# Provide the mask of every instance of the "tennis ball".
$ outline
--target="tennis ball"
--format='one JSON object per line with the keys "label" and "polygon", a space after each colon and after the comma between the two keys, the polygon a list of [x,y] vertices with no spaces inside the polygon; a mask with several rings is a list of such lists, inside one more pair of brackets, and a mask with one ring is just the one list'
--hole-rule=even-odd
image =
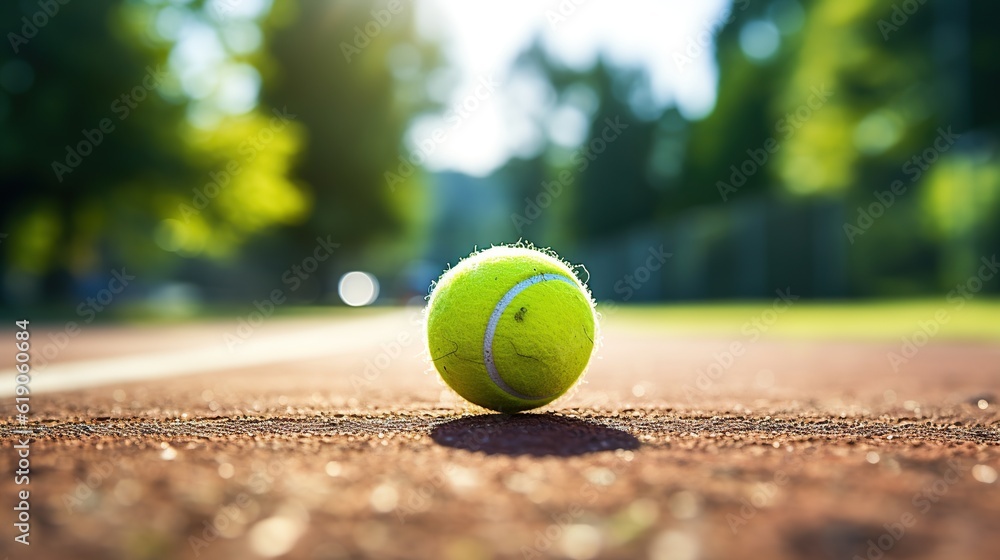
{"label": "tennis ball", "polygon": [[540,407],[556,399],[574,385],[585,369],[595,348],[597,321],[590,293],[568,266],[555,255],[527,246],[494,247],[471,255],[443,274],[432,291],[427,310],[426,334],[430,359],[445,382],[468,401],[492,410],[509,413]]}

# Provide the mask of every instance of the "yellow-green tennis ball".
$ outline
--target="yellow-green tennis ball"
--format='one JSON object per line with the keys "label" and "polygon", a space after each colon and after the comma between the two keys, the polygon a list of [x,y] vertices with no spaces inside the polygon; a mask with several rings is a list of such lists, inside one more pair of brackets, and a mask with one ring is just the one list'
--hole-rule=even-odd
{"label": "yellow-green tennis ball", "polygon": [[470,256],[441,276],[430,297],[427,320],[427,341],[431,360],[446,383],[464,398],[485,408],[508,413],[540,407],[556,399],[576,383],[587,366],[595,347],[597,321],[590,293],[566,264],[556,257],[533,248],[519,247],[495,247]]}

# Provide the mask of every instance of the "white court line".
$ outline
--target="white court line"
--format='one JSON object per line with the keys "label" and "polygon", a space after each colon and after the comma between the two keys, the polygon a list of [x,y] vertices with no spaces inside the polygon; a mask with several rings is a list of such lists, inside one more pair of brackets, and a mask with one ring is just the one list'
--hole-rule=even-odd
{"label": "white court line", "polygon": [[[50,364],[42,370],[31,372],[30,390],[32,394],[72,390],[131,382],[281,363],[291,363],[320,357],[342,355],[365,348],[363,331],[378,333],[393,325],[407,325],[395,314],[370,318],[338,320],[330,327],[307,328],[295,333],[276,335],[256,333],[230,352],[223,341],[221,331],[216,345],[189,350],[173,350],[117,357]],[[14,384],[4,383],[0,389],[0,397],[14,397]],[[17,375],[16,369],[0,370],[0,379],[11,379]],[[371,341],[373,348],[378,343],[376,339]]]}

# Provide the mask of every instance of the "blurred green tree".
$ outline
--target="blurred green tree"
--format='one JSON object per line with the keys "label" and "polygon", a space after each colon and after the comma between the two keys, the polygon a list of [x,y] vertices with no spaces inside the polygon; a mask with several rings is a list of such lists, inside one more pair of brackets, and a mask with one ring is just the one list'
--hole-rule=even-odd
{"label": "blurred green tree", "polygon": [[[603,239],[655,219],[666,197],[662,175],[654,165],[664,159],[672,159],[677,154],[662,154],[660,130],[675,112],[660,121],[643,113],[644,104],[632,100],[650,96],[645,73],[637,70],[616,67],[599,60],[592,68],[582,71],[567,68],[552,59],[539,44],[535,44],[519,58],[516,71],[543,78],[553,93],[554,111],[569,109],[584,115],[590,121],[579,145],[559,145],[550,139],[535,160],[543,163],[544,173],[535,180],[517,182],[512,187],[521,207],[550,196],[552,209],[544,208],[551,217],[527,225],[523,232],[536,240],[535,234],[543,234],[546,242],[585,243]],[[541,228],[558,217],[559,227]],[[546,129],[546,123],[539,123],[539,128]]]}
{"label": "blurred green tree", "polygon": [[403,140],[414,114],[433,111],[440,105],[429,97],[426,80],[442,62],[438,49],[416,34],[413,3],[395,0],[388,2],[332,2],[302,0],[276,3],[267,23],[271,28],[268,51],[274,63],[268,67],[263,96],[266,104],[290,108],[304,128],[305,146],[297,164],[292,170],[292,177],[309,185],[314,198],[314,212],[293,232],[301,244],[312,244],[316,236],[329,236],[341,243],[344,266],[367,266],[378,272],[392,273],[418,251],[427,213],[421,161]]}
{"label": "blurred green tree", "polygon": [[[243,288],[270,282],[289,264],[285,255],[311,252],[316,236],[333,238],[360,254],[382,241],[405,238],[420,211],[419,169],[413,167],[398,184],[387,184],[384,172],[399,169],[405,129],[414,112],[430,105],[417,78],[435,63],[435,51],[415,39],[411,5],[395,2],[377,4],[313,2],[241,3],[228,0],[200,0],[179,3],[148,0],[99,0],[61,5],[57,14],[44,14],[33,2],[5,3],[0,11],[11,49],[0,52],[0,173],[4,203],[0,209],[0,267],[7,293],[16,301],[59,298],[123,265],[148,282],[183,278],[204,284],[225,270],[235,271]],[[218,289],[216,295],[232,297],[240,291]],[[398,263],[402,255],[383,252],[387,260]]]}
{"label": "blurred green tree", "polygon": [[[106,259],[131,259],[134,228],[148,232],[155,222],[154,199],[122,196],[137,182],[148,192],[163,183],[180,183],[191,178],[177,145],[167,140],[183,117],[183,109],[152,92],[164,82],[163,71],[155,59],[138,52],[116,15],[121,1],[99,0],[94,2],[59,5],[59,12],[50,16],[33,3],[11,1],[0,6],[8,43],[0,53],[0,173],[3,177],[0,223],[8,237],[2,247],[7,282],[26,296],[46,278],[45,295],[62,294],[69,288],[68,278],[98,271]],[[155,183],[141,184],[152,175]]]}
{"label": "blurred green tree", "polygon": [[[0,131],[0,174],[4,176],[1,224],[9,235],[2,248],[7,290],[20,300],[33,294],[48,300],[65,296],[90,278],[106,276],[113,267],[124,266],[147,282],[166,278],[179,262],[176,256],[226,258],[250,235],[273,224],[292,222],[308,210],[306,196],[285,178],[289,160],[297,150],[297,136],[292,126],[273,127],[271,116],[245,105],[210,122],[191,118],[199,98],[212,98],[227,86],[223,79],[201,83],[197,92],[175,58],[185,32],[200,32],[211,44],[223,30],[218,18],[203,2],[184,5],[112,0],[60,5],[58,13],[48,14],[32,3],[4,3],[2,22],[15,22],[11,51],[0,54],[0,116],[6,123]],[[252,50],[234,54],[220,46],[217,69],[225,70],[256,58]],[[248,141],[260,140],[253,135],[270,126],[274,132],[252,157],[246,155]]]}
{"label": "blurred green tree", "polygon": [[[632,125],[623,139],[582,168],[571,165],[567,151],[550,143],[543,158],[548,163],[543,181],[552,181],[568,170],[571,180],[554,213],[575,242],[594,243],[652,223],[678,228],[703,271],[695,276],[709,288],[703,295],[765,295],[755,289],[792,283],[809,296],[926,294],[968,276],[996,244],[1000,209],[996,161],[998,109],[981,93],[996,88],[999,66],[985,53],[994,52],[998,41],[988,27],[1000,8],[990,3],[886,3],[875,0],[773,0],[733,4],[731,16],[716,37],[719,83],[715,109],[702,120],[687,122],[669,108],[650,121],[643,75],[600,63],[585,72],[563,69],[536,46],[527,52],[520,63],[546,78],[560,104],[567,93],[582,85],[598,98],[586,141],[595,138],[606,118],[626,114]],[[866,213],[895,186],[903,189],[877,217]],[[535,198],[544,190],[539,183],[517,188],[519,197]],[[757,276],[749,285],[726,281],[726,277]]]}

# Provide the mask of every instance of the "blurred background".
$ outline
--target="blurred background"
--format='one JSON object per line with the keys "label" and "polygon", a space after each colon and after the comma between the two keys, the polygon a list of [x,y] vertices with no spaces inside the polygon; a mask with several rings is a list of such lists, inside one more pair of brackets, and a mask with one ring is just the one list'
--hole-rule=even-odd
{"label": "blurred background", "polygon": [[[102,290],[114,294],[115,309],[181,315],[268,298],[277,289],[294,305],[380,305],[419,301],[442,270],[475,248],[525,239],[585,266],[597,299],[638,302],[772,298],[779,287],[808,298],[914,298],[945,294],[978,273],[1000,245],[1000,177],[997,103],[1000,4],[965,0],[703,0],[562,0],[491,3],[456,0],[326,1],[300,0],[8,0],[0,8],[0,173],[0,297],[7,311],[50,309],[100,311]],[[984,282],[982,292],[997,293],[1000,283]]]}

